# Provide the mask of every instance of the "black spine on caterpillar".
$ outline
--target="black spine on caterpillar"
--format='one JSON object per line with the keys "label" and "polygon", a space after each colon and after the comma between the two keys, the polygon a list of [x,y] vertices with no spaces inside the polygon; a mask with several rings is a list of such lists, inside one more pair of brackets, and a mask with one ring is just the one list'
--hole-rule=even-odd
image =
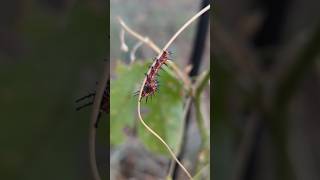
{"label": "black spine on caterpillar", "polygon": [[[159,89],[159,83],[157,79],[158,75],[159,76],[158,72],[162,69],[162,64],[167,65],[166,63],[168,59],[168,54],[172,54],[170,53],[172,52],[164,51],[163,52],[159,58],[155,58],[154,60],[155,60],[154,64],[151,66],[150,67],[148,73],[145,73],[146,79],[146,81],[142,90],[142,92],[141,97],[139,101],[141,101],[142,98],[146,98],[146,103],[149,96],[152,97]],[[139,92],[141,91],[137,91],[136,90],[135,95],[139,95]]]}

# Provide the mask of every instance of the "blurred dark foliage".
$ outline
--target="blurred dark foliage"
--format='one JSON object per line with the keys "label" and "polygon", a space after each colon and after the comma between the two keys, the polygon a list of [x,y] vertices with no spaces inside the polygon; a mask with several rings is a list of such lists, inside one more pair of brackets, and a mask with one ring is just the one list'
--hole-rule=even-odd
{"label": "blurred dark foliage", "polygon": [[[59,179],[63,180],[78,179],[91,179],[88,154],[88,132],[90,108],[77,113],[75,99],[95,90],[95,82],[100,79],[104,59],[107,55],[108,43],[106,34],[108,34],[108,9],[107,2],[103,0],[30,0],[11,0],[9,1],[1,1],[0,6],[0,119],[1,123],[0,130],[0,179],[8,179],[12,180],[19,179]],[[108,144],[106,139],[107,121],[107,116],[103,116],[97,134],[97,151],[98,167],[102,169],[107,169]],[[102,178],[107,178],[106,171],[101,171]]]}
{"label": "blurred dark foliage", "polygon": [[237,1],[233,0],[221,1],[217,0],[213,8],[212,28],[213,38],[213,46],[211,50],[213,57],[213,104],[214,108],[213,115],[214,120],[212,132],[213,138],[213,163],[214,175],[216,179],[248,180],[253,179],[266,180],[283,179],[292,180],[296,179],[307,180],[320,179],[319,169],[320,165],[320,114],[319,110],[320,100],[320,76],[319,56],[320,48],[320,13],[318,9],[320,2],[315,0],[300,1],[296,0],[263,0],[255,1],[243,0]]}

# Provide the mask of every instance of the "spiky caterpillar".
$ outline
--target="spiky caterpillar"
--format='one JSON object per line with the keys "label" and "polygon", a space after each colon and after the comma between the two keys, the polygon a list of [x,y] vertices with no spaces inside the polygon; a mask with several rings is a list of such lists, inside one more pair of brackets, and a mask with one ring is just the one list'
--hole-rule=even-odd
{"label": "spiky caterpillar", "polygon": [[[152,97],[159,88],[159,83],[157,79],[158,75],[158,72],[162,69],[162,65],[167,65],[166,63],[168,60],[168,55],[171,53],[167,51],[163,51],[163,52],[159,58],[154,58],[155,62],[150,66],[148,73],[145,73],[146,77],[146,81],[143,88],[140,100],[139,101],[141,101],[141,99],[145,97],[147,103],[147,100],[149,96]],[[139,95],[140,91],[136,91],[135,95]]]}

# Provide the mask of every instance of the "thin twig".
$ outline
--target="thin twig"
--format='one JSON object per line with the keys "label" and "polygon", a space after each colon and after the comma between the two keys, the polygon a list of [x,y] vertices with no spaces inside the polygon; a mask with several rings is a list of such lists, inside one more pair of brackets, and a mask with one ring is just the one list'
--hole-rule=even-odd
{"label": "thin twig", "polygon": [[[185,121],[188,114],[188,113],[191,103],[192,98],[190,97],[188,97],[186,101],[184,109],[183,116],[182,120],[183,122],[182,126],[185,127],[185,125],[186,121]],[[172,162],[170,164],[169,170],[168,177],[172,177],[174,170],[174,160],[172,160]],[[183,136],[182,136],[180,141],[179,142],[178,148],[176,152],[176,154],[179,154],[182,148],[183,142],[182,144],[183,138]],[[185,132],[183,131],[187,131],[184,127],[183,130],[181,133],[184,134]]]}
{"label": "thin twig", "polygon": [[139,34],[133,30],[125,24],[121,17],[118,17],[118,19],[122,27],[130,34],[136,38],[143,42],[149,46],[155,51],[158,53],[162,52],[161,51],[161,50],[153,41],[148,38],[150,37],[144,37]]}
{"label": "thin twig", "polygon": [[187,73],[184,73],[178,68],[174,62],[170,61],[167,62],[169,62],[168,64],[180,78],[184,83],[184,88],[188,91],[189,91],[191,86],[191,82],[187,75],[185,74]]}
{"label": "thin twig", "polygon": [[210,165],[210,163],[208,163],[198,171],[194,177],[194,179],[196,179],[200,178],[200,174],[201,176],[202,174],[206,168],[208,168]]}
{"label": "thin twig", "polygon": [[[200,132],[201,140],[201,149],[204,149],[198,153],[198,160],[201,165],[201,161],[202,154],[200,153],[204,153],[204,159],[208,158],[207,157],[208,152],[209,154],[208,144],[208,140],[209,136],[207,131],[205,127],[204,119],[202,115],[201,110],[200,103],[201,93],[208,83],[210,76],[210,71],[206,71],[208,72],[203,73],[203,75],[199,77],[199,79],[197,83],[196,81],[195,89],[194,98],[196,114],[196,121]],[[196,167],[197,171],[199,169],[199,165],[197,169]],[[207,162],[206,160],[204,161]]]}
{"label": "thin twig", "polygon": [[[118,22],[119,20],[120,24],[124,29],[125,30],[134,37],[136,38],[147,45],[157,53],[159,54],[163,51],[148,37],[144,37],[135,31],[130,28],[122,19],[121,17],[118,17]],[[191,89],[190,88],[191,83],[190,80],[187,75],[180,70],[173,61],[167,61],[169,62],[168,64],[173,70],[177,76],[179,78],[183,81],[184,85],[184,88],[187,90]]]}
{"label": "thin twig", "polygon": [[94,100],[90,123],[89,126],[89,152],[90,164],[91,170],[93,174],[93,178],[96,180],[101,180],[97,166],[96,159],[95,145],[96,137],[96,128],[95,126],[100,110],[101,101],[103,96],[104,91],[106,87],[106,84],[109,78],[109,61],[105,63],[104,73],[102,78],[98,85],[98,86]]}
{"label": "thin twig", "polygon": [[[195,83],[194,97],[195,99],[200,101],[200,97],[201,93],[208,84],[208,82],[210,78],[210,70],[209,70],[205,72],[199,77],[199,80]],[[204,120],[201,114],[201,112],[199,112],[201,116],[197,116],[201,121],[202,126],[204,131],[202,132],[203,140],[208,137],[207,131],[205,129]]]}
{"label": "thin twig", "polygon": [[[138,100],[137,99],[138,105],[138,109],[137,107],[138,112],[138,116],[140,121],[145,127],[148,131],[149,131],[163,143],[166,147],[174,159],[179,165],[187,175],[190,179],[193,179],[189,172],[185,169],[185,167],[181,164],[177,158],[174,153],[165,141],[155,132],[146,124],[142,118],[141,113],[141,106],[140,101],[143,89],[144,86],[147,79],[148,78],[145,78],[140,89]],[[171,44],[185,28],[204,13],[210,9],[210,5],[208,5],[185,23],[173,36],[164,47],[160,53],[158,54],[157,59],[161,57],[162,52],[167,50],[167,49]],[[155,61],[151,67],[157,62]],[[151,69],[150,70],[149,68],[148,73],[150,73]]]}
{"label": "thin twig", "polygon": [[[163,51],[167,50],[167,49],[178,36],[179,35],[180,35],[183,30],[187,27],[195,20],[203,14],[210,9],[210,5],[207,6],[200,11],[194,16],[185,23],[172,37],[167,43],[164,47],[163,50]],[[160,58],[161,54],[160,52],[157,58]]]}
{"label": "thin twig", "polygon": [[122,28],[120,32],[120,36],[121,48],[119,48],[125,52],[126,52],[128,51],[128,47],[125,42],[125,30],[123,29]]}
{"label": "thin twig", "polygon": [[135,54],[137,50],[143,43],[144,42],[140,41],[139,42],[138,41],[132,49],[130,53],[130,63],[133,63],[135,59],[136,59]]}

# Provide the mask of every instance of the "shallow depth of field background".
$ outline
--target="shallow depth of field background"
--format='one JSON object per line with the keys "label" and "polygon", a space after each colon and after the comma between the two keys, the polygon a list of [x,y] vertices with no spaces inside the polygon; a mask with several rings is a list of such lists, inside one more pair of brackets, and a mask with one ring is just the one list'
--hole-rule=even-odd
{"label": "shallow depth of field background", "polygon": [[319,1],[313,0],[300,1],[296,0],[261,0],[257,1],[241,0],[217,0],[214,8],[213,49],[214,58],[213,69],[215,75],[213,79],[214,86],[213,91],[214,120],[212,132],[213,140],[213,166],[215,179],[248,180],[258,179],[263,180],[311,180],[320,179],[320,120],[320,95],[320,64],[319,60],[320,46],[320,26]]}
{"label": "shallow depth of field background", "polygon": [[[125,62],[129,61],[129,54],[120,50],[120,25],[117,19],[118,15],[125,21],[128,26],[142,35],[150,38],[161,48],[166,44],[169,39],[186,21],[186,20],[199,11],[201,1],[185,0],[172,1],[168,0],[163,0],[159,1],[155,0],[135,0],[131,1],[125,0],[112,0],[110,3],[110,43],[111,41],[110,52],[111,64],[113,65],[116,59],[120,59]],[[195,21],[192,25],[187,28],[174,42],[168,49],[174,53],[172,56],[175,62],[181,67],[185,67],[189,61],[191,52],[192,44],[194,38],[197,21]],[[150,59],[156,56],[155,52],[147,46],[143,45],[136,54],[137,59]],[[206,60],[210,58],[209,47],[210,32],[207,40],[207,44],[203,58],[206,59],[201,67],[203,70],[210,62]],[[130,35],[126,34],[125,37],[127,45],[132,48],[138,41]],[[111,72],[114,70],[112,67]]]}
{"label": "shallow depth of field background", "polygon": [[[143,36],[146,36],[153,40],[161,49],[176,31],[190,18],[199,11],[201,1],[194,1],[190,0],[184,1],[180,0],[176,1],[166,0],[134,0],[130,1],[122,0],[112,0],[110,5],[111,9],[110,20],[110,39],[111,83],[110,120],[111,166],[110,173],[113,178],[122,176],[123,177],[149,178],[164,177],[167,173],[169,159],[171,159],[167,151],[161,143],[142,126],[138,120],[137,109],[137,96],[133,96],[134,92],[138,90],[143,81],[144,75],[152,61],[157,55],[151,48],[146,45],[142,45],[135,54],[136,58],[134,63],[130,65],[130,52],[135,44],[139,42],[136,38],[126,32],[125,35],[125,41],[130,51],[127,52],[121,51],[120,36],[121,25],[116,17],[121,17],[128,26]],[[148,98],[148,103],[146,103],[144,98],[141,104],[143,119],[176,151],[180,141],[183,126],[182,119],[183,109],[182,84],[170,76],[165,71],[161,71],[159,80],[160,82],[160,91],[152,99]],[[169,48],[173,53],[171,58],[183,71],[189,63],[198,21],[195,21],[179,36]],[[192,115],[189,135],[186,142],[180,143],[187,143],[187,152],[184,160],[187,168],[193,168],[194,163],[199,146],[200,140],[195,122],[195,118]],[[210,36],[208,32],[202,63],[199,72],[203,72],[209,69],[210,59],[209,49],[211,44],[209,42]],[[202,111],[209,128],[209,88],[205,88],[204,95],[203,107]],[[128,135],[137,125],[137,137],[133,137]]]}
{"label": "shallow depth of field background", "polygon": [[[49,0],[41,1],[15,0],[11,1],[1,1],[0,10],[0,120],[0,179],[14,180],[18,179],[29,180],[69,180],[73,179],[82,180],[91,179],[88,157],[88,127],[91,108],[84,109],[79,112],[75,111],[76,106],[75,100],[93,91],[96,87],[95,83],[100,77],[103,67],[104,59],[107,55],[108,43],[107,34],[109,28],[106,1],[102,0],[91,1],[83,0]],[[106,170],[107,148],[106,137],[107,117],[103,116],[98,132],[97,151],[98,166]],[[106,171],[101,170],[102,176],[106,180]]]}

